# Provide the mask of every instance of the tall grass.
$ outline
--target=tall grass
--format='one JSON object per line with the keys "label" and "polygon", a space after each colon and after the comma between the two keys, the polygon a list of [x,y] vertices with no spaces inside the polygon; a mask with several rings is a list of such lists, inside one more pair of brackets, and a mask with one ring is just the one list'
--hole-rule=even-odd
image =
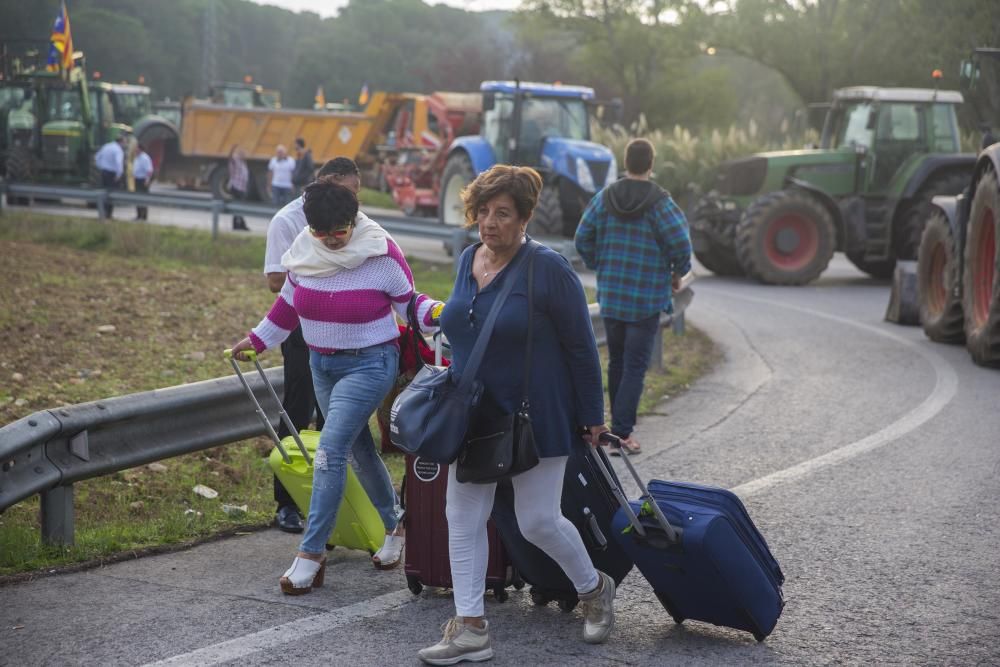
{"label": "tall grass", "polygon": [[650,130],[643,115],[639,120],[630,130],[618,125],[608,128],[595,127],[592,134],[593,140],[610,148],[619,161],[623,160],[625,146],[632,137],[644,137],[653,144],[657,154],[653,177],[680,201],[712,187],[716,169],[723,162],[764,151],[799,149],[820,141],[816,131],[792,132],[786,122],[782,124],[780,138],[766,138],[753,120],[744,126],[731,126],[725,130],[716,129],[703,133],[696,133],[678,125],[669,130]]}

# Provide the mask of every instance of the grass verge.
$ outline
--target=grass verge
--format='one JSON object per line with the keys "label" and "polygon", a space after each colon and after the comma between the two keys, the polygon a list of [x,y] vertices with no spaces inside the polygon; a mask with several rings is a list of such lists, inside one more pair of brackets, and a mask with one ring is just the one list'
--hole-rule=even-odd
{"label": "grass verge", "polygon": [[[112,221],[106,222],[20,213],[0,216],[0,240],[9,288],[0,292],[0,333],[8,343],[0,361],[0,424],[5,424],[39,410],[228,375],[231,370],[218,353],[257,322],[272,301],[261,274],[264,239],[224,235],[213,242],[207,232]],[[199,542],[215,536],[267,526],[273,517],[272,476],[264,458],[272,445],[262,437],[75,484],[76,544],[69,548],[46,547],[39,542],[38,497],[26,500],[0,513],[0,582],[82,563],[97,564]],[[650,372],[641,413],[652,411],[662,395],[680,392],[715,359],[710,341],[691,327],[684,338],[664,337],[665,373]],[[454,283],[451,266],[411,261],[418,289],[446,300]],[[398,455],[384,456],[394,481],[402,478],[403,458]],[[209,500],[192,492],[198,483],[219,491],[218,498]],[[280,352],[263,356],[263,365],[280,365]]]}

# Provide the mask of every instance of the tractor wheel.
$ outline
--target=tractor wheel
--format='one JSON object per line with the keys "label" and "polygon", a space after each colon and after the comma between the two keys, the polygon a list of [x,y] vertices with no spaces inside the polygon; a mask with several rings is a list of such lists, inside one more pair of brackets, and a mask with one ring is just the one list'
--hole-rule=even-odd
{"label": "tractor wheel", "polygon": [[[16,145],[9,149],[6,159],[6,177],[9,181],[27,183],[33,181],[33,162],[31,154],[26,146]],[[7,205],[28,205],[31,201],[27,198],[7,195]]]}
{"label": "tractor wheel", "polygon": [[898,259],[910,260],[916,259],[922,236],[923,229],[933,210],[931,201],[934,196],[943,195],[958,195],[968,186],[970,173],[948,172],[931,178],[918,192],[913,201],[902,214],[895,235],[895,254]]}
{"label": "tractor wheel", "polygon": [[983,174],[975,192],[968,225],[964,260],[963,297],[964,323],[967,347],[975,363],[982,365],[1000,365],[1000,246],[1000,188],[996,171],[990,169]]}
{"label": "tractor wheel", "polygon": [[748,275],[766,284],[801,285],[815,280],[826,268],[833,254],[835,245],[835,228],[832,216],[822,204],[804,191],[791,189],[772,192],[757,199],[745,211],[736,228],[736,253],[740,263]]}
{"label": "tractor wheel", "polygon": [[896,263],[895,257],[885,260],[867,261],[861,256],[848,253],[847,257],[858,269],[874,278],[882,280],[891,280],[892,278]]}
{"label": "tractor wheel", "polygon": [[716,244],[711,244],[707,251],[696,251],[694,254],[698,261],[707,269],[719,276],[743,276],[744,272],[733,249],[724,247]]}
{"label": "tractor wheel", "polygon": [[208,179],[210,188],[213,198],[228,201],[232,200],[233,196],[229,188],[229,177],[228,164],[220,162],[212,166]]}
{"label": "tractor wheel", "polygon": [[542,188],[539,198],[531,218],[531,225],[532,233],[539,236],[562,237],[566,234],[566,227],[559,198],[559,193],[557,185],[553,183]]}
{"label": "tractor wheel", "polygon": [[960,343],[964,341],[962,298],[955,295],[960,280],[959,261],[951,228],[946,217],[939,211],[935,211],[926,222],[919,247],[917,273],[920,320],[927,338],[942,343]]}
{"label": "tractor wheel", "polygon": [[470,160],[464,152],[456,152],[448,160],[442,174],[441,183],[440,203],[438,209],[439,221],[443,224],[455,226],[463,226],[466,222],[463,203],[461,197],[462,190],[474,180],[475,174]]}

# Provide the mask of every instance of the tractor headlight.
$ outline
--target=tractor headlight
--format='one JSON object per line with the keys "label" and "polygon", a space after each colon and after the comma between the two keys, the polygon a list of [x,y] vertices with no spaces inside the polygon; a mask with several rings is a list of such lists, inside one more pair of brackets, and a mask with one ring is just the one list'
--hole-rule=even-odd
{"label": "tractor headlight", "polygon": [[618,178],[618,172],[616,159],[613,155],[610,161],[608,170],[604,186],[606,187],[612,185]]}
{"label": "tractor headlight", "polygon": [[595,192],[596,188],[593,179],[589,166],[583,157],[577,157],[576,162],[577,182],[582,189],[588,192]]}

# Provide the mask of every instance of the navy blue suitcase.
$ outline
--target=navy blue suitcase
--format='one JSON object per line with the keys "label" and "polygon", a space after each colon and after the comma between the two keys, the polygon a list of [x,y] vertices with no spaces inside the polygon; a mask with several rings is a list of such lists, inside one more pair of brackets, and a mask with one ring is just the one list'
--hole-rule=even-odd
{"label": "navy blue suitcase", "polygon": [[781,587],[785,576],[738,498],[730,492],[720,488],[655,480],[645,487],[627,457],[622,458],[645,495],[638,501],[623,503],[612,522],[612,534],[652,586],[662,605],[677,623],[690,619],[750,632],[760,642],[773,631],[784,605]]}
{"label": "navy blue suitcase", "polygon": [[[577,527],[595,567],[609,575],[619,584],[633,567],[632,559],[610,535],[612,518],[619,507],[620,485],[601,448],[592,448],[581,440],[568,457],[564,480],[561,506],[563,514]],[[492,517],[509,558],[519,576],[531,585],[530,593],[533,604],[542,605],[555,600],[563,611],[570,611],[579,603],[576,590],[559,565],[537,547],[525,539],[518,527],[514,509],[513,488],[508,480],[497,484]],[[599,467],[598,461],[605,464],[604,468]]]}

